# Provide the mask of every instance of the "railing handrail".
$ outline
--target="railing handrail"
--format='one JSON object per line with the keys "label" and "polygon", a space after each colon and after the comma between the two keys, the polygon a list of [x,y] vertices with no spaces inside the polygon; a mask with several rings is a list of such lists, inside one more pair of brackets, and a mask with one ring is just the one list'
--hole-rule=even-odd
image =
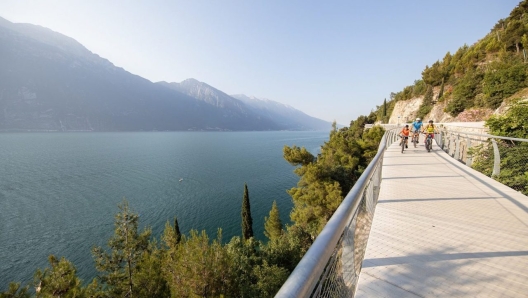
{"label": "railing handrail", "polygon": [[446,130],[446,131],[453,134],[464,135],[470,135],[484,137],[488,138],[501,139],[507,140],[524,142],[528,142],[528,139],[519,138],[515,138],[499,136],[487,134],[480,134],[467,132],[461,131],[455,131],[447,129]]}
{"label": "railing handrail", "polygon": [[361,197],[370,180],[374,174],[379,161],[382,157],[387,147],[388,130],[382,138],[377,153],[350,191],[345,197],[342,202],[304,256],[278,292],[275,297],[283,298],[288,297],[308,297],[312,292],[317,284],[317,280],[321,275],[337,244],[343,231],[356,212],[361,201]]}

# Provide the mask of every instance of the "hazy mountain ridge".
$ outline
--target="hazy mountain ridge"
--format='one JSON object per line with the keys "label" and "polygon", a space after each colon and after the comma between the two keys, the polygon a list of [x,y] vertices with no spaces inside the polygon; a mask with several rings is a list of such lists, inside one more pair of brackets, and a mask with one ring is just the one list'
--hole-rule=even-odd
{"label": "hazy mountain ridge", "polygon": [[243,104],[221,91],[207,84],[191,78],[185,80],[180,83],[173,82],[169,83],[165,82],[157,82],[160,84],[181,92],[195,98],[203,101],[211,105],[224,108],[227,107],[233,107],[237,109],[243,109]]}
{"label": "hazy mountain ridge", "polygon": [[[159,88],[147,80],[116,67],[107,61],[78,47],[73,53],[69,51],[66,43],[60,47],[54,46],[53,42],[45,43],[12,29],[16,24],[5,28],[5,19],[0,25],[0,60],[3,67],[0,71],[0,88],[1,92],[0,107],[3,112],[0,116],[0,129],[76,130],[136,130],[181,129],[187,128],[177,123],[167,123],[169,115],[164,114],[168,105],[185,105],[189,110],[196,107],[195,99]],[[40,39],[45,38],[44,33]]]}
{"label": "hazy mountain ridge", "polygon": [[233,112],[233,111],[261,119],[272,121],[278,125],[277,129],[296,130],[331,130],[331,123],[309,116],[298,110],[290,106],[274,101],[267,99],[259,99],[255,97],[242,94],[233,95],[229,95],[203,82],[193,79],[188,79],[178,83],[174,82],[170,83],[164,82],[157,83],[167,87],[181,92],[214,106],[226,109],[226,111]]}
{"label": "hazy mountain ridge", "polygon": [[291,129],[304,130],[310,129],[323,130],[330,130],[332,124],[328,122],[308,115],[288,105],[267,99],[260,99],[253,96],[247,96],[243,94],[236,94],[231,96],[242,101],[250,107],[256,113],[273,119],[280,125],[291,127]]}
{"label": "hazy mountain ridge", "polygon": [[298,126],[283,126],[274,119],[257,113],[244,103],[206,84],[191,79],[178,84],[173,83],[157,84],[139,76],[132,74],[91,52],[81,44],[71,38],[46,28],[29,24],[16,24],[0,18],[0,100],[0,131],[18,130],[83,131],[140,131],[163,130],[265,130],[298,129]]}

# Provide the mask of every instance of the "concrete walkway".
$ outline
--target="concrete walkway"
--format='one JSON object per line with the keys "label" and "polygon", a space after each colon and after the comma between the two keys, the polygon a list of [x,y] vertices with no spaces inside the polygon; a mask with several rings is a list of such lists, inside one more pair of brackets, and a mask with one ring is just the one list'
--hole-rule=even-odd
{"label": "concrete walkway", "polygon": [[435,145],[434,151],[427,153],[422,142],[415,150],[412,146],[402,154],[396,142],[385,152],[381,189],[356,294],[356,297],[528,297],[528,197],[521,194],[477,172],[454,160]]}

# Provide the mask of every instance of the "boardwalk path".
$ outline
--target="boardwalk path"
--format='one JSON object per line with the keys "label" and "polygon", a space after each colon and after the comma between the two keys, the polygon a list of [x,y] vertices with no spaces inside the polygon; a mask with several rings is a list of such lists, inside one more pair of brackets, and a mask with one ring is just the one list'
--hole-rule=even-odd
{"label": "boardwalk path", "polygon": [[384,157],[382,185],[357,291],[356,297],[528,297],[528,197],[521,194],[459,163],[435,146],[433,152],[427,153],[422,142],[417,149],[410,148],[402,154],[396,143],[389,148]]}

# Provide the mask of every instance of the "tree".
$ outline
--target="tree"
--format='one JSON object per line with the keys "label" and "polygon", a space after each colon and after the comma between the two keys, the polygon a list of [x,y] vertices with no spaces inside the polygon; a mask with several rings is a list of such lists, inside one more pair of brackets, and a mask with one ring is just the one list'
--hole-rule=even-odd
{"label": "tree", "polygon": [[269,217],[265,217],[265,230],[264,234],[267,236],[270,241],[274,241],[278,239],[281,235],[283,231],[282,228],[282,224],[280,218],[279,211],[277,206],[276,201],[273,201],[272,208],[269,213]]}
{"label": "tree", "polygon": [[[494,179],[528,196],[528,167],[526,161],[526,156],[528,156],[528,143],[502,140],[497,140],[497,144],[501,155],[500,164],[501,171],[499,175],[493,175]],[[509,109],[504,115],[491,117],[486,122],[491,134],[516,138],[528,138],[528,119],[526,116],[528,113],[528,103],[516,99]],[[494,159],[493,147],[491,143],[471,149],[471,153],[474,157],[473,168],[489,176],[492,176]]]}
{"label": "tree", "polygon": [[431,110],[433,105],[432,100],[433,102],[433,89],[431,85],[429,85],[423,99],[423,101],[419,109],[418,108],[417,117],[418,117],[423,119]]}
{"label": "tree", "polygon": [[276,265],[270,265],[264,261],[262,265],[258,265],[253,269],[253,273],[257,280],[255,287],[257,292],[260,294],[259,297],[273,297],[278,291],[285,282],[289,276],[290,272],[285,268],[280,267]]}
{"label": "tree", "polygon": [[383,104],[382,116],[385,117],[387,116],[387,102],[385,97]]}
{"label": "tree", "polygon": [[50,255],[48,259],[51,266],[51,268],[47,268],[43,271],[39,269],[37,271],[34,278],[35,282],[36,292],[37,297],[78,297],[83,296],[83,292],[84,290],[81,285],[82,283],[76,274],[76,269],[71,262],[62,257],[59,261],[54,255]]}
{"label": "tree", "polygon": [[[325,143],[316,159],[308,163],[299,163],[304,159],[298,158],[299,154],[291,154],[292,150],[286,146],[284,152],[284,158],[293,165],[301,165],[293,171],[301,177],[297,186],[287,191],[292,197],[294,205],[290,216],[295,225],[310,235],[314,239],[350,190],[368,164],[372,157],[370,152],[377,149],[381,136],[376,133],[371,135],[376,137],[371,140],[364,139],[365,125],[369,119],[365,116],[361,116],[351,122],[350,128],[342,128],[338,132],[330,134],[330,140]],[[372,128],[367,131],[376,130],[383,128]]]}
{"label": "tree", "polygon": [[244,193],[243,198],[241,215],[242,219],[242,235],[244,240],[248,240],[254,236],[252,226],[252,219],[250,207],[250,203],[247,185],[247,183],[245,183],[244,188]]}
{"label": "tree", "polygon": [[[233,269],[231,258],[227,250],[222,246],[221,233],[219,229],[217,239],[213,240],[211,244],[205,231],[199,233],[195,230],[191,230],[189,237],[182,236],[180,243],[176,244],[170,240],[165,243],[168,247],[163,261],[161,265],[169,285],[172,297],[240,297],[235,290],[236,286],[234,283],[237,277],[232,271]],[[173,234],[172,227],[165,230],[164,235],[168,235]]]}
{"label": "tree", "polygon": [[170,296],[170,290],[163,273],[162,268],[162,257],[163,251],[158,246],[157,241],[153,241],[149,242],[148,252],[143,252],[136,266],[136,273],[133,277],[134,291],[134,296],[141,297],[159,297],[161,298]]}
{"label": "tree", "polygon": [[[259,292],[255,287],[258,280],[254,273],[254,268],[262,263],[259,246],[260,242],[252,238],[245,240],[238,237],[233,237],[230,242],[226,246],[226,250],[229,257],[230,265],[227,271],[233,272],[233,279],[232,281],[234,294],[230,295],[226,295],[226,297],[259,297]],[[224,270],[227,268],[221,268]]]}
{"label": "tree", "polygon": [[180,231],[178,222],[176,216],[174,219],[174,232],[175,242],[176,244],[180,243],[181,239],[181,233]]}
{"label": "tree", "polygon": [[443,97],[444,91],[444,79],[443,77],[442,82],[440,88],[439,94],[438,95],[437,100],[439,100]]}
{"label": "tree", "polygon": [[283,151],[283,155],[286,160],[287,161],[292,165],[307,165],[311,163],[315,160],[315,157],[308,151],[307,151],[305,147],[300,148],[294,145],[293,147],[285,146],[284,145]]}
{"label": "tree", "polygon": [[28,293],[29,287],[29,286],[22,287],[21,288],[20,283],[17,283],[11,282],[7,291],[3,292],[0,293],[0,298],[29,298],[30,294]]}
{"label": "tree", "polygon": [[488,99],[488,106],[491,108],[497,108],[501,104],[503,99],[509,97],[519,90],[528,86],[528,65],[523,63],[520,58],[507,55],[500,61],[496,61],[490,64],[488,71],[485,74],[483,80],[483,92]]}
{"label": "tree", "polygon": [[92,250],[96,265],[96,269],[102,274],[99,277],[106,286],[110,296],[119,297],[132,297],[137,296],[139,289],[136,288],[137,284],[137,280],[135,276],[139,270],[137,266],[145,256],[144,253],[148,254],[149,240],[151,233],[151,229],[146,229],[142,232],[138,233],[139,216],[131,211],[125,198],[122,203],[118,205],[120,212],[115,215],[115,229],[113,237],[108,241],[108,245],[112,251],[106,252],[102,247],[94,247]]}
{"label": "tree", "polygon": [[422,73],[422,79],[427,85],[436,86],[440,85],[442,81],[443,78],[445,77],[444,70],[441,65],[439,61],[436,61],[431,67],[427,66],[426,67]]}

